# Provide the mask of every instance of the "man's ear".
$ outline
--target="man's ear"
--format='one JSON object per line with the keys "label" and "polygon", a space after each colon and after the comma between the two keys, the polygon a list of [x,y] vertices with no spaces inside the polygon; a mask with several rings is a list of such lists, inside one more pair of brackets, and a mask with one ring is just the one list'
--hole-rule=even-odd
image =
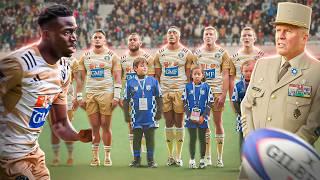
{"label": "man's ear", "polygon": [[49,30],[45,29],[41,29],[40,34],[41,34],[41,38],[44,40],[49,39],[50,33],[49,35]]}

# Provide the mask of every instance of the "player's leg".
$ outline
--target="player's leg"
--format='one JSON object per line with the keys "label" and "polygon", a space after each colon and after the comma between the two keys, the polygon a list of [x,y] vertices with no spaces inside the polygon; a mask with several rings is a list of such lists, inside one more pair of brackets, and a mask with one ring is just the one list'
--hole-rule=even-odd
{"label": "player's leg", "polygon": [[141,162],[141,141],[143,132],[142,128],[134,128],[133,131],[133,153],[134,151],[133,157],[134,155],[134,160],[128,165],[131,167],[139,167]]}
{"label": "player's leg", "polygon": [[205,139],[206,147],[205,151],[206,149],[205,155],[206,165],[210,166],[212,165],[211,150],[211,132],[210,128],[207,128],[206,130]]}
{"label": "player's leg", "polygon": [[213,115],[215,127],[215,138],[217,149],[217,164],[216,162],[217,167],[223,167],[223,156],[224,138],[224,131],[222,123],[222,111],[213,111]]}
{"label": "player's leg", "polygon": [[184,116],[183,112],[184,112],[182,97],[182,93],[180,92],[176,92],[174,98],[173,104],[174,114],[174,118],[176,130],[176,164],[179,166],[183,166],[183,164],[181,156],[183,147],[184,137],[184,126],[183,128],[184,121],[183,116]]}
{"label": "player's leg", "polygon": [[242,162],[241,153],[242,155],[242,150],[243,138],[244,140],[243,136],[243,132],[241,130],[239,133],[239,148],[240,152],[239,150],[240,154],[240,162]]}
{"label": "player's leg", "polygon": [[[53,152],[53,156],[52,165],[55,166],[59,165],[60,161],[60,139],[56,136],[52,130],[52,128],[51,130],[51,144]],[[51,128],[51,114],[50,113],[48,117],[50,128]]]}
{"label": "player's leg", "polygon": [[87,94],[86,105],[86,111],[88,115],[90,124],[92,128],[92,153],[93,157],[90,164],[92,166],[99,166],[100,164],[99,156],[99,152],[100,136],[100,126],[101,124],[100,119],[100,115],[97,102],[94,99],[94,95],[92,94]]}
{"label": "player's leg", "polygon": [[111,126],[112,114],[112,104],[113,94],[109,93],[104,93],[99,96],[99,105],[101,118],[102,138],[104,145],[105,157],[104,162],[104,166],[112,166],[111,154],[112,134]]}
{"label": "player's leg", "polygon": [[129,133],[128,134],[129,144],[132,156],[133,154],[133,132],[132,128],[131,123],[128,123],[128,127]]}
{"label": "player's leg", "polygon": [[[39,148],[36,149],[36,150],[32,152],[25,156],[16,159],[12,159],[8,160],[0,159],[0,179],[33,179],[49,180],[50,178],[49,171],[45,163],[45,156],[43,151]],[[32,168],[29,167],[34,167]]]}
{"label": "player's leg", "polygon": [[154,161],[154,157],[155,141],[155,128],[148,128],[144,129],[143,133],[145,137],[146,141],[147,151],[147,157],[148,167],[152,168],[156,168],[157,166],[157,165]]}
{"label": "player's leg", "polygon": [[206,164],[205,160],[206,148],[206,136],[207,128],[196,128],[198,129],[198,133],[200,148],[200,157],[199,168],[205,168]]}
{"label": "player's leg", "polygon": [[38,149],[33,156],[35,157],[33,158],[32,156],[32,160],[28,162],[31,162],[33,166],[32,171],[33,176],[34,174],[35,179],[40,180],[50,180],[50,176],[48,168],[46,167],[45,160],[45,154],[39,147]]}
{"label": "player's leg", "polygon": [[175,138],[175,128],[173,127],[174,125],[174,114],[172,101],[170,97],[170,93],[164,93],[163,98],[163,113],[165,121],[165,126],[166,124],[165,130],[166,142],[168,150],[169,156],[168,154],[168,158],[167,165],[170,166],[175,164],[175,162],[173,152],[173,146]]}
{"label": "player's leg", "polygon": [[[74,145],[73,147],[74,142],[65,142],[66,144],[67,149],[68,153],[67,165],[73,165],[73,151]],[[74,116],[74,111],[72,110],[68,110],[68,117],[70,121],[72,121]]]}
{"label": "player's leg", "polygon": [[101,122],[102,134],[102,138],[104,145],[105,156],[104,163],[105,166],[112,166],[111,153],[112,136],[111,125],[111,115],[101,115]]}
{"label": "player's leg", "polygon": [[193,168],[191,169],[198,168],[196,167],[195,156],[196,143],[197,135],[197,128],[187,128],[189,133],[190,140],[189,141],[189,149],[190,157],[189,164],[189,168]]}

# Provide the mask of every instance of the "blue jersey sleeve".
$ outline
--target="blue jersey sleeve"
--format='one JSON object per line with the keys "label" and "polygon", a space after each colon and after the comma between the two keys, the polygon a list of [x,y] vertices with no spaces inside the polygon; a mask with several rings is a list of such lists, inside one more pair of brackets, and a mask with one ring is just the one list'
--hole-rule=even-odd
{"label": "blue jersey sleeve", "polygon": [[239,96],[238,95],[237,86],[235,85],[233,90],[232,99],[231,98],[232,102],[237,102],[239,98],[238,99]]}

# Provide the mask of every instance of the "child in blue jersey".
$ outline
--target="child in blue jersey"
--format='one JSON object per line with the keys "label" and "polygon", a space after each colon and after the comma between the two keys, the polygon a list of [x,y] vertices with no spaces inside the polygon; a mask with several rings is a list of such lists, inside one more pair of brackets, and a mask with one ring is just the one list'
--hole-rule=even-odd
{"label": "child in blue jersey", "polygon": [[241,152],[241,148],[243,140],[243,136],[241,120],[241,114],[240,105],[244,97],[248,87],[253,69],[256,61],[254,60],[247,60],[249,61],[245,61],[241,66],[241,72],[242,76],[240,80],[236,82],[236,83],[234,87],[232,98],[233,108],[237,116],[236,119],[236,131],[239,132],[240,154]]}
{"label": "child in blue jersey", "polygon": [[198,136],[200,143],[200,157],[199,168],[205,168],[206,165],[205,162],[206,143],[205,139],[206,131],[209,126],[208,124],[211,106],[214,101],[214,98],[210,87],[205,81],[205,77],[202,68],[199,66],[195,66],[191,72],[191,82],[186,85],[182,98],[184,103],[185,115],[185,127],[188,128],[190,139],[189,147],[190,155],[189,168],[193,169],[197,167],[195,161],[195,152],[197,136]]}
{"label": "child in blue jersey", "polygon": [[[124,100],[123,104],[125,115],[126,121],[131,123],[133,131],[133,145],[134,159],[129,166],[132,167],[140,167],[141,158],[140,157],[141,141],[143,134],[145,135],[147,150],[147,155],[148,167],[155,168],[158,166],[154,161],[154,137],[155,129],[159,126],[157,122],[161,119],[162,109],[162,96],[160,87],[158,82],[155,78],[150,76],[146,76],[147,72],[148,72],[147,61],[144,57],[139,57],[134,60],[133,64],[134,70],[136,74],[135,78],[133,78],[127,81],[125,90],[124,95]],[[130,107],[130,113],[129,110],[129,105]]]}

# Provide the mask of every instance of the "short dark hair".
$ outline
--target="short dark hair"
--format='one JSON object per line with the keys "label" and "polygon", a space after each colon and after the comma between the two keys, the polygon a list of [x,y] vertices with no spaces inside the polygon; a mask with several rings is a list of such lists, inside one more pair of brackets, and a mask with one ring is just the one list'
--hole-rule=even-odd
{"label": "short dark hair", "polygon": [[96,33],[100,32],[101,33],[106,37],[106,33],[102,30],[104,29],[96,29],[96,31],[95,29],[92,35],[92,36]]}
{"label": "short dark hair", "polygon": [[51,5],[43,9],[42,10],[39,15],[38,19],[38,23],[40,27],[59,17],[66,17],[73,16],[73,11],[68,7],[64,5],[58,4],[53,4],[55,5]]}
{"label": "short dark hair", "polygon": [[147,59],[143,57],[137,57],[133,62],[133,67],[138,67],[139,64],[142,63],[148,64]]}

